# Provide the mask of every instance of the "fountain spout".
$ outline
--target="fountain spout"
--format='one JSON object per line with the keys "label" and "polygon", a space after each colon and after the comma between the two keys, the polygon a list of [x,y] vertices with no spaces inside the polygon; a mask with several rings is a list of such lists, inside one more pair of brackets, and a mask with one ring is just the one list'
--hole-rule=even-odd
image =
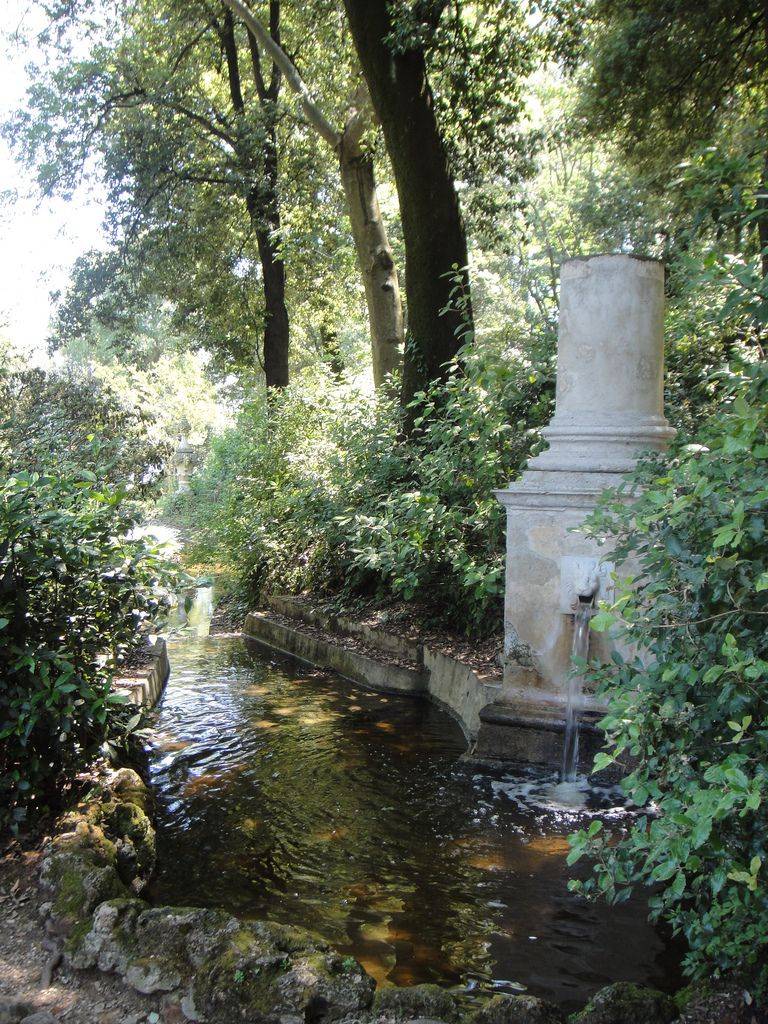
{"label": "fountain spout", "polygon": [[596,562],[585,575],[581,584],[577,584],[576,589],[576,600],[574,603],[574,612],[584,605],[588,605],[590,608],[594,607],[596,597],[600,589],[601,579],[598,565]]}

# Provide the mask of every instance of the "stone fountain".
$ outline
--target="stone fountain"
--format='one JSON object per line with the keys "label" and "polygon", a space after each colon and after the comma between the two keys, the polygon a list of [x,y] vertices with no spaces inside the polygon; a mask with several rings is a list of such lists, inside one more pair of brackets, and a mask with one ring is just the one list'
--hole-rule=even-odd
{"label": "stone fountain", "polygon": [[[664,269],[658,261],[626,255],[601,255],[570,260],[562,265],[555,414],[543,433],[550,447],[530,461],[520,479],[495,494],[507,511],[507,535],[504,634],[504,683],[499,699],[482,710],[476,756],[560,765],[572,674],[574,618],[581,607],[611,598],[614,568],[609,553],[577,530],[605,488],[619,484],[644,450],[665,448],[674,434],[663,414],[663,345]],[[593,695],[580,693],[578,713],[583,733],[580,768],[588,768],[600,737],[593,725],[603,711]],[[608,659],[611,641],[593,632],[589,648],[590,658]]]}

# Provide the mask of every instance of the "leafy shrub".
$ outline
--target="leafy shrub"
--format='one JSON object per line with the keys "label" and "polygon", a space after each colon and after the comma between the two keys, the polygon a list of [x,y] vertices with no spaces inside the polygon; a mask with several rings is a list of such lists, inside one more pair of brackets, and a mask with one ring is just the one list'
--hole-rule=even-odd
{"label": "leafy shrub", "polygon": [[111,689],[114,672],[137,639],[137,628],[158,607],[151,590],[163,567],[154,551],[145,541],[127,539],[137,517],[124,489],[109,485],[89,470],[38,474],[20,473],[0,479],[0,826],[15,825],[42,808],[55,805],[74,774],[91,760],[103,744],[122,735],[129,713]]}
{"label": "leafy shrub", "polygon": [[609,745],[595,762],[599,767],[629,753],[634,764],[622,787],[639,807],[648,809],[617,842],[603,834],[598,823],[572,837],[571,863],[586,854],[596,859],[594,875],[586,884],[571,883],[573,887],[620,902],[638,885],[652,886],[651,911],[688,940],[685,969],[696,978],[738,970],[766,985],[768,945],[768,634],[768,369],[763,365],[746,369],[744,377],[721,380],[722,409],[707,424],[696,445],[680,444],[668,462],[644,461],[634,478],[645,490],[630,504],[619,493],[606,498],[591,520],[593,535],[613,538],[618,556],[637,565],[637,576],[612,607],[596,616],[595,627],[614,629],[636,645],[637,655],[592,673],[610,707],[603,722]]}
{"label": "leafy shrub", "polygon": [[125,404],[114,390],[94,377],[74,370],[50,372],[35,369],[0,370],[0,466],[6,472],[45,472],[50,466],[95,472],[112,483],[129,484],[138,497],[151,491],[162,475],[165,463],[171,452],[169,444],[152,437],[153,417],[140,406],[132,407]]}
{"label": "leafy shrub", "polygon": [[[321,372],[298,379],[267,411],[258,406],[244,410],[236,427],[215,441],[209,463],[192,483],[204,529],[203,545],[211,556],[236,566],[248,597],[275,590],[329,594],[348,606],[361,601],[412,600],[435,619],[471,634],[490,633],[499,627],[503,588],[504,516],[491,491],[507,484],[539,441],[537,428],[549,418],[553,391],[551,361],[544,355],[535,364],[520,358],[490,369],[472,361],[417,398],[413,409],[414,433],[403,438],[399,409],[385,397],[368,395]],[[190,515],[188,499],[178,511]]]}

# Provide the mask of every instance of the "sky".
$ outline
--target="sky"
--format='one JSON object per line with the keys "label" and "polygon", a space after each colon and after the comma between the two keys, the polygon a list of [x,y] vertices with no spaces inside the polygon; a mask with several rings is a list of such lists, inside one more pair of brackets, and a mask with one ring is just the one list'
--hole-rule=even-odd
{"label": "sky", "polygon": [[[42,201],[36,191],[32,173],[14,160],[8,142],[0,139],[0,333],[37,363],[45,363],[45,344],[52,307],[49,292],[66,287],[70,269],[77,256],[91,248],[103,245],[101,226],[105,212],[102,198],[97,192],[82,190],[71,200],[58,199]],[[36,54],[9,37],[18,28],[31,35],[42,22],[33,0],[0,0],[4,31],[0,41],[0,121],[4,121],[10,113],[24,104],[25,91],[30,79],[26,64]]]}

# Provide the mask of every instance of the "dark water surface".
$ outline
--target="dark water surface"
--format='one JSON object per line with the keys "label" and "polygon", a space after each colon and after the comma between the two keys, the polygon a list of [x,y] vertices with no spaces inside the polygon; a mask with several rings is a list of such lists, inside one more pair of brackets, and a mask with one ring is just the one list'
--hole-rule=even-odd
{"label": "dark water surface", "polygon": [[456,722],[428,702],[362,691],[333,676],[275,661],[242,639],[185,635],[171,641],[172,676],[157,715],[151,770],[158,797],[158,848],[161,870],[153,896],[167,903],[222,906],[237,914],[300,924],[323,935],[342,952],[357,957],[380,984],[493,984],[511,991],[525,990],[575,1009],[600,986],[616,980],[632,980],[671,989],[677,980],[673,956],[647,922],[640,902],[615,908],[585,903],[567,892],[566,834],[582,822],[520,801],[530,787],[514,776],[483,771],[458,761],[466,746]]}

